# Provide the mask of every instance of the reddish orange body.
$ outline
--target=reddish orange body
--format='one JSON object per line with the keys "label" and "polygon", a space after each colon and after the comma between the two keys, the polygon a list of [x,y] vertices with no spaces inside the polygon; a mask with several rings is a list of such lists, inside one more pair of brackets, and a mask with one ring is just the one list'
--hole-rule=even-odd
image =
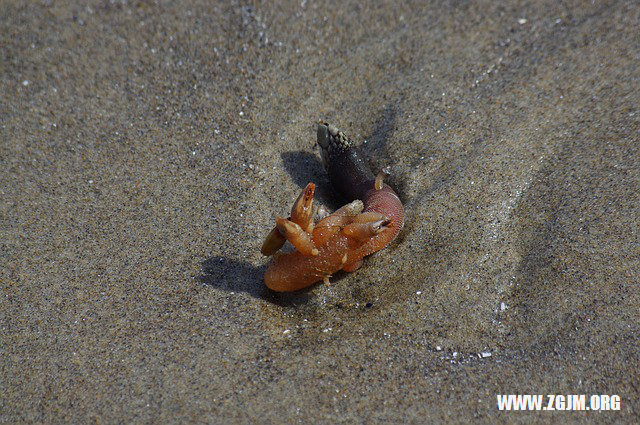
{"label": "reddish orange body", "polygon": [[310,214],[315,186],[310,182],[295,203],[289,220],[278,218],[276,227],[265,240],[262,251],[266,256],[275,253],[284,243],[285,239],[290,241],[297,250],[286,254],[278,254],[265,273],[264,279],[266,286],[275,291],[295,291],[306,287],[320,280],[328,281],[329,277],[339,270],[354,271],[361,266],[363,258],[383,248],[396,238],[404,223],[404,210],[401,202],[392,188],[382,182],[382,174],[374,177],[349,139],[334,127],[326,124],[318,126],[318,143],[321,149],[323,160],[333,184],[350,200],[355,200],[314,224]]}

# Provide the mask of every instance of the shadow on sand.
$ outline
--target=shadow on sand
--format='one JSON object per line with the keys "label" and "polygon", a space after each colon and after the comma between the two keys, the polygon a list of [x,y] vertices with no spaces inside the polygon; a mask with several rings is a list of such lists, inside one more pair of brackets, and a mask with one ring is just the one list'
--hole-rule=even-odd
{"label": "shadow on sand", "polygon": [[264,284],[263,280],[263,276],[267,268],[267,264],[257,267],[245,261],[237,260],[219,256],[215,256],[209,258],[201,263],[202,269],[202,274],[196,279],[200,282],[208,286],[231,292],[245,292],[258,299],[262,299],[274,304],[285,307],[290,307],[300,305],[305,303],[309,300],[310,296],[308,289],[303,290],[291,293],[280,293],[269,290]]}

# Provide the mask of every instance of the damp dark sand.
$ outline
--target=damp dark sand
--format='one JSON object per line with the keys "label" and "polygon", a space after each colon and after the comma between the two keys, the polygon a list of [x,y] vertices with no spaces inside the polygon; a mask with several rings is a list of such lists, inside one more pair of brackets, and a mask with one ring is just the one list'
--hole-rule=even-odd
{"label": "damp dark sand", "polygon": [[[0,422],[136,423],[299,423],[552,422],[634,422],[640,414],[640,167],[640,8],[636,2],[482,2],[454,3],[273,2],[268,4],[137,2],[4,2],[0,12],[0,280]],[[327,119],[361,142],[374,170],[391,165],[391,182],[405,202],[408,220],[399,240],[367,260],[363,268],[297,294],[279,295],[266,291],[261,280],[267,262],[258,249],[275,216],[285,214],[307,181],[318,183],[317,200],[334,209],[340,205],[313,149],[317,121]],[[496,393],[550,394],[618,394],[620,412],[498,413]]]}

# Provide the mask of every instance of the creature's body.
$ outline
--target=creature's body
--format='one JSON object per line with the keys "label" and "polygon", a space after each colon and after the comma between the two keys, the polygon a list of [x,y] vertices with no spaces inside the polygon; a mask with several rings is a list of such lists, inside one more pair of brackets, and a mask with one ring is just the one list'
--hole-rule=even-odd
{"label": "creature's body", "polygon": [[382,182],[382,172],[375,177],[361,157],[353,142],[333,126],[321,123],[318,127],[317,136],[324,164],[333,185],[345,198],[352,202],[314,223],[312,215],[314,184],[310,182],[295,203],[289,219],[276,218],[276,226],[267,237],[262,247],[262,254],[274,255],[288,239],[297,250],[283,255],[278,253],[264,275],[265,284],[271,289],[277,291],[295,291],[306,287],[320,280],[328,281],[330,276],[341,269],[350,272],[357,270],[362,264],[362,258],[385,247],[397,236],[404,224],[404,209],[396,193],[387,185]]}

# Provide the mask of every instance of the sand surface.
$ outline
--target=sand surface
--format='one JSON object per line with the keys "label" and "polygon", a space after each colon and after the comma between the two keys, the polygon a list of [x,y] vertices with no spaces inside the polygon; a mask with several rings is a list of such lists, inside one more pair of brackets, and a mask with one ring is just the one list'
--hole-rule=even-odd
{"label": "sand surface", "polygon": [[[2,1],[0,14],[0,423],[273,423],[580,422],[633,423],[640,415],[640,5],[636,1],[443,2],[303,2],[162,2],[145,1],[43,2]],[[319,160],[314,127],[321,120],[332,122],[361,143],[373,170],[391,166],[390,182],[405,203],[408,223],[396,243],[367,259],[361,269],[295,294],[273,294],[261,281],[267,262],[258,250],[276,215],[284,215],[308,181],[317,183],[317,200],[333,209],[343,203],[332,190]],[[618,394],[622,408],[615,412],[498,412],[495,394]]]}

